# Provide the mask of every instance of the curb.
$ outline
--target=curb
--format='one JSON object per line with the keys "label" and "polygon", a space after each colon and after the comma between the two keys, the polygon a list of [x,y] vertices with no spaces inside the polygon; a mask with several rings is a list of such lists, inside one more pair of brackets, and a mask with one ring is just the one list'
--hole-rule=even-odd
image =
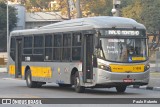
{"label": "curb", "polygon": [[151,90],[160,91],[160,87],[155,87],[149,86],[145,86],[133,85],[132,88],[137,88],[142,89]]}

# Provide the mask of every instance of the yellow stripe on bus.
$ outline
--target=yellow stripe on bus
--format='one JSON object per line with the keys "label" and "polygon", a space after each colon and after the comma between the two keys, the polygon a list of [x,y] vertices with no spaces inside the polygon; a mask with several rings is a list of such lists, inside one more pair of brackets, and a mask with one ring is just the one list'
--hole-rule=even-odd
{"label": "yellow stripe on bus", "polygon": [[51,78],[52,76],[52,72],[51,67],[39,67],[31,66],[32,76],[35,77],[44,77]]}
{"label": "yellow stripe on bus", "polygon": [[[42,67],[36,66],[32,66],[30,67],[32,72],[31,72],[33,77],[42,77],[51,78],[52,76],[52,71],[51,67]],[[9,74],[14,75],[15,75],[15,65],[10,65],[9,68]],[[22,66],[21,70],[22,72],[22,76],[24,76],[25,66]]]}
{"label": "yellow stripe on bus", "polygon": [[126,72],[127,73],[132,72],[130,73],[134,72],[138,72],[136,73],[140,72],[144,72],[144,64],[134,65],[122,65],[114,64],[110,64],[111,70],[112,72],[116,72],[125,73]]}

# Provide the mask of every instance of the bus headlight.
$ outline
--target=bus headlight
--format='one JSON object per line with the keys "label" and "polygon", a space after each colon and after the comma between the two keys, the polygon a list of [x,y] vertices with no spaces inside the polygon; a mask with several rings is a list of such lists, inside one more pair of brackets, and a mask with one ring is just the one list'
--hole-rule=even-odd
{"label": "bus headlight", "polygon": [[108,71],[112,71],[111,70],[110,66],[104,65],[106,64],[98,63],[98,68]]}
{"label": "bus headlight", "polygon": [[144,68],[144,71],[147,71],[150,67],[149,63],[148,65],[147,63]]}

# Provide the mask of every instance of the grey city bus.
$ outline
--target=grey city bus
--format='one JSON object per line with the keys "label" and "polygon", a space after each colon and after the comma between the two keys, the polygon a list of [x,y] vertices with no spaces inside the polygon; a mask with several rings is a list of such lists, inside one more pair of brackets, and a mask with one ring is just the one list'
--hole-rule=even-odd
{"label": "grey city bus", "polygon": [[98,17],[94,17],[74,19],[56,23],[34,29],[23,30],[19,30],[11,32],[9,40],[9,53],[8,68],[10,76],[16,78],[20,78],[25,79],[28,87],[32,88],[36,88],[40,87],[48,82],[56,83],[61,87],[70,87],[74,86],[76,92],[84,92],[86,88],[108,88],[115,87],[118,92],[125,92],[127,86],[132,85],[147,85],[149,81],[149,75],[150,69],[148,57],[148,50],[147,41],[146,30],[145,26],[139,23],[132,19],[120,17],[100,16]]}

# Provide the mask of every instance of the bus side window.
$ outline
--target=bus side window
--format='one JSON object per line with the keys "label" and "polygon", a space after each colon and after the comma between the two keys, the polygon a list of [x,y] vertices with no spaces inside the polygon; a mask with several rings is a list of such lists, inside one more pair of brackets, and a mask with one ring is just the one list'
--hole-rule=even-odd
{"label": "bus side window", "polygon": [[32,60],[35,61],[44,61],[44,39],[42,34],[40,35],[35,35],[34,37],[34,41],[33,50],[34,48]]}
{"label": "bus side window", "polygon": [[80,60],[81,58],[81,47],[76,47],[78,48],[72,48],[72,60]]}
{"label": "bus side window", "polygon": [[52,60],[52,42],[53,44],[52,39],[52,34],[45,34],[45,60]]}
{"label": "bus side window", "polygon": [[23,50],[23,54],[32,54],[32,46],[33,40],[32,42],[33,38],[32,36],[27,36],[25,37],[24,38]]}
{"label": "bus side window", "polygon": [[61,60],[62,52],[62,34],[54,34],[54,44],[53,48],[54,46],[53,51],[53,60],[60,61]]}
{"label": "bus side window", "polygon": [[62,45],[62,35],[60,34],[55,34],[54,37],[54,47],[61,47]]}
{"label": "bus side window", "polygon": [[82,45],[81,47],[82,41],[82,37],[81,33],[73,33],[72,40],[72,60],[81,60],[81,49]]}
{"label": "bus side window", "polygon": [[70,61],[71,57],[71,33],[66,33],[64,34],[63,35],[63,50],[62,54],[63,52],[62,56],[62,60],[69,61]]}
{"label": "bus side window", "polygon": [[72,41],[72,45],[75,46],[81,46],[81,42],[82,38],[81,33],[73,33]]}

